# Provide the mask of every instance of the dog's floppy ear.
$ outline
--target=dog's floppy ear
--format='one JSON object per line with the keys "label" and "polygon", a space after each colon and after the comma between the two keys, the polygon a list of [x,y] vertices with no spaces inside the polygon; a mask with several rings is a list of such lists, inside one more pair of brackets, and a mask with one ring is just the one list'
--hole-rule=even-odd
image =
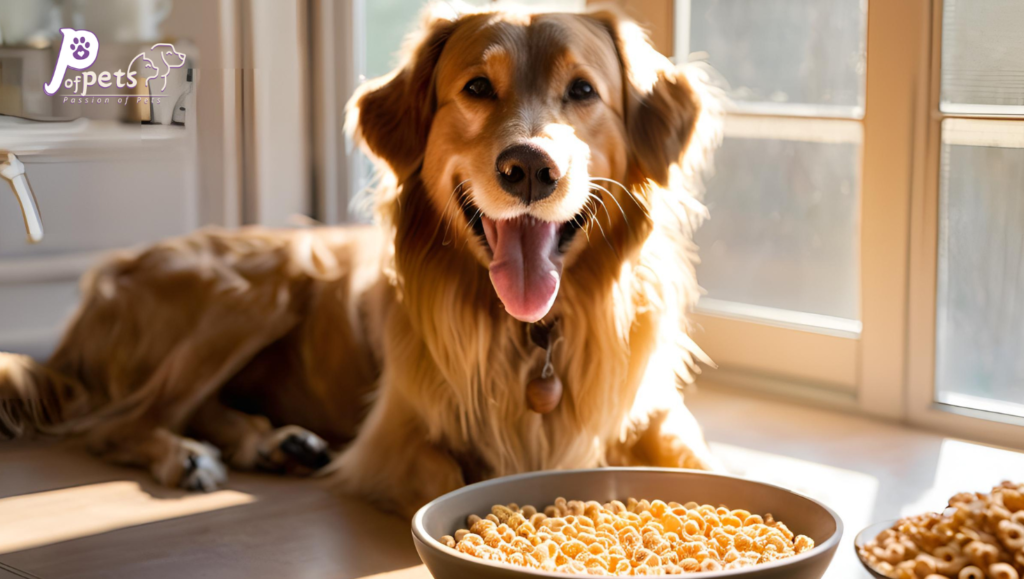
{"label": "dog's floppy ear", "polygon": [[611,33],[619,57],[625,86],[624,111],[631,162],[643,176],[667,187],[672,166],[682,167],[684,155],[693,139],[704,104],[700,88],[689,76],[685,68],[676,66],[655,50],[640,27],[609,10],[589,14]]}
{"label": "dog's floppy ear", "polygon": [[430,6],[425,12],[420,30],[406,39],[401,65],[387,75],[367,82],[359,87],[349,102],[346,122],[347,128],[357,141],[361,141],[371,153],[387,162],[399,180],[403,180],[421,164],[436,104],[434,90],[434,69],[446,42],[455,28],[459,17],[450,6],[441,3]]}

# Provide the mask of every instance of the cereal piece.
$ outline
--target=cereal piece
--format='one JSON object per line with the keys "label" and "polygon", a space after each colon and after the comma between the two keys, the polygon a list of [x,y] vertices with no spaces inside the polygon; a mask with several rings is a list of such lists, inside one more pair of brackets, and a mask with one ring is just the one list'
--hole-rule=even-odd
{"label": "cereal piece", "polygon": [[952,544],[935,549],[933,552],[937,559],[937,568],[939,573],[944,575],[951,576],[957,575],[967,564],[967,559],[958,553]]}
{"label": "cereal piece", "polygon": [[1011,551],[1019,551],[1024,550],[1024,525],[1013,522],[1011,519],[1001,520],[998,524],[998,536],[1001,542]]}
{"label": "cereal piece", "polygon": [[960,571],[958,575],[958,579],[985,579],[985,574],[980,568],[970,565],[965,567]]}
{"label": "cereal piece", "polygon": [[1001,494],[1003,505],[1009,510],[1014,513],[1024,510],[1024,489],[1004,489]]}
{"label": "cereal piece", "polygon": [[903,561],[895,566],[895,575],[897,579],[918,579],[914,570],[914,561]]}
{"label": "cereal piece", "polygon": [[914,570],[916,575],[919,577],[926,577],[930,575],[936,575],[937,567],[935,559],[929,555],[925,554],[921,554],[916,557]]}
{"label": "cereal piece", "polygon": [[1005,563],[995,563],[988,568],[988,572],[991,579],[1019,579],[1019,573],[1012,565]]}
{"label": "cereal piece", "polygon": [[701,563],[697,559],[691,558],[686,558],[681,561],[679,566],[681,567],[684,572],[695,572],[699,571],[701,567]]}
{"label": "cereal piece", "polygon": [[978,540],[971,540],[963,549],[964,554],[974,566],[984,569],[999,561],[1000,553],[999,548],[994,545]]}
{"label": "cereal piece", "polygon": [[729,512],[720,518],[723,526],[730,527],[739,528],[743,526],[743,521]]}
{"label": "cereal piece", "polygon": [[743,521],[743,526],[747,526],[762,525],[764,524],[764,519],[759,515],[750,515]]}
{"label": "cereal piece", "polygon": [[519,552],[516,552],[509,555],[506,559],[507,563],[519,566],[528,566],[527,558],[524,554]]}
{"label": "cereal piece", "polygon": [[701,563],[701,571],[704,572],[717,571],[722,570],[722,565],[718,562],[712,559],[707,559]]}

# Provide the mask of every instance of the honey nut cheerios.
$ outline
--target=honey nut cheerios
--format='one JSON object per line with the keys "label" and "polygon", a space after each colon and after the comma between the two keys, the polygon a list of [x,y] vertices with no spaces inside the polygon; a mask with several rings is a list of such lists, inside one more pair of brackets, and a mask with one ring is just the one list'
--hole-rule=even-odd
{"label": "honey nut cheerios", "polygon": [[675,574],[741,568],[787,558],[813,548],[814,540],[802,535],[796,536],[781,522],[776,522],[769,513],[763,516],[744,511],[698,504],[628,499],[625,504],[616,500],[604,504],[594,501],[567,501],[561,497],[541,512],[532,506],[495,505],[485,518],[471,514],[467,519],[467,527],[441,539],[445,545],[469,556],[534,569],[572,574],[611,575],[631,575]]}
{"label": "honey nut cheerios", "polygon": [[1024,485],[1006,481],[993,488],[990,494],[976,493],[962,493],[952,496],[944,513],[927,513],[903,518],[859,549],[859,556],[879,573],[894,579],[1019,579],[1024,576]]}

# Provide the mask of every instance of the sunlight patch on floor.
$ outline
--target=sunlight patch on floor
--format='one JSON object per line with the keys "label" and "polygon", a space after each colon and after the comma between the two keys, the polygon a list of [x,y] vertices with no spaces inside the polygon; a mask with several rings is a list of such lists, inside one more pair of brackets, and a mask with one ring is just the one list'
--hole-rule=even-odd
{"label": "sunlight patch on floor", "polygon": [[922,493],[918,500],[903,507],[900,514],[904,516],[926,512],[940,512],[947,506],[949,498],[960,492],[980,492],[987,493],[996,485],[1005,480],[1024,483],[1024,453],[947,438],[942,442],[932,487]]}
{"label": "sunlight patch on floor", "polygon": [[191,494],[170,498],[157,498],[144,491],[137,482],[117,481],[73,487],[0,499],[0,554],[18,551],[138,525],[222,509],[254,502],[257,498],[245,493],[227,490],[203,494]]}
{"label": "sunlight patch on floor", "polygon": [[721,443],[711,442],[710,446],[713,452],[724,464],[729,473],[769,483],[789,489],[820,501],[836,511],[843,520],[848,532],[858,530],[871,523],[870,518],[878,491],[879,483],[875,477],[864,473],[839,468],[828,465]]}
{"label": "sunlight patch on floor", "polygon": [[420,579],[429,578],[430,576],[424,565],[419,565],[413,567],[360,577],[360,579]]}

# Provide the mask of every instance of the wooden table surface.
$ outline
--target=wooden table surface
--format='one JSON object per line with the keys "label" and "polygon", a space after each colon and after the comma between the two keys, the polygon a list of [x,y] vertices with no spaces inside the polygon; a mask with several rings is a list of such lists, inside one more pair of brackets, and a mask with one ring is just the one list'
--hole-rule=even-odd
{"label": "wooden table surface", "polygon": [[[0,579],[20,578],[18,572],[45,579],[167,578],[424,579],[429,577],[414,551],[407,521],[380,513],[359,501],[331,495],[319,481],[232,472],[227,489],[209,494],[184,493],[156,486],[143,471],[108,465],[89,456],[74,442],[0,442],[0,563]],[[948,497],[958,490],[986,490],[1004,478],[1024,478],[1024,455],[868,419],[705,389],[686,399],[706,430],[713,449],[732,472],[786,486],[826,502],[842,516],[847,532],[826,579],[864,579],[869,576],[858,566],[852,547],[852,536],[870,523],[928,509],[940,510]]]}

